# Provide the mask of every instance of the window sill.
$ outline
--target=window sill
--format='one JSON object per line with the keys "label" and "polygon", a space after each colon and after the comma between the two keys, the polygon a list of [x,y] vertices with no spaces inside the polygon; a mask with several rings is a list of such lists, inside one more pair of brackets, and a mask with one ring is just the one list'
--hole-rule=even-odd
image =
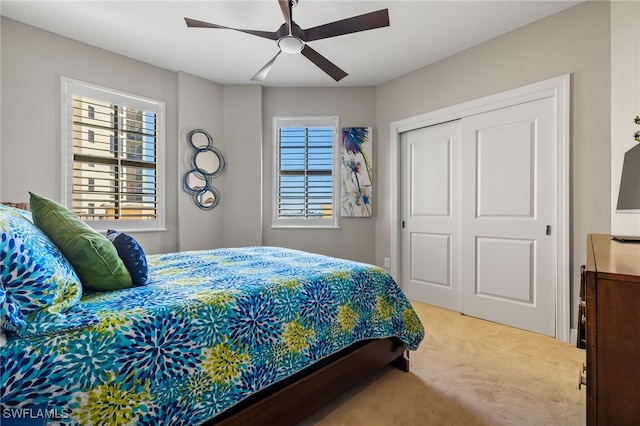
{"label": "window sill", "polygon": [[273,225],[272,224],[271,229],[340,229],[340,225],[329,225],[325,226],[317,225]]}
{"label": "window sill", "polygon": [[119,227],[115,227],[99,228],[91,228],[102,234],[106,234],[109,229],[113,229],[120,232],[131,233],[139,233],[162,232],[166,232],[168,228],[129,228]]}

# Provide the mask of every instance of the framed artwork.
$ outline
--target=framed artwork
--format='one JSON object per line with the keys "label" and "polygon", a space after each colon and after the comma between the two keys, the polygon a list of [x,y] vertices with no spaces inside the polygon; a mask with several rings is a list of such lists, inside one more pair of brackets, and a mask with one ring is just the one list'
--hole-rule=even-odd
{"label": "framed artwork", "polygon": [[342,132],[342,193],[341,216],[346,217],[372,217],[372,191],[373,171],[371,162],[372,154],[372,127],[343,127]]}

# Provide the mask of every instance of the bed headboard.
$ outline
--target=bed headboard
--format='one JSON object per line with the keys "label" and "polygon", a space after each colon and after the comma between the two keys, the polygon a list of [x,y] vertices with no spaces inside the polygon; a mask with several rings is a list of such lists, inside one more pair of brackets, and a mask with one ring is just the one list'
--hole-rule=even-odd
{"label": "bed headboard", "polygon": [[19,209],[30,211],[30,206],[28,202],[0,202],[1,204],[5,205]]}

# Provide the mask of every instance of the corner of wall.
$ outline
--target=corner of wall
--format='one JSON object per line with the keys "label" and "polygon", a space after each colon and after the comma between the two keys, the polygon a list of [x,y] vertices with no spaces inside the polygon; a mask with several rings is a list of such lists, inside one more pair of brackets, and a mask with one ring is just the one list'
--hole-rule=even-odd
{"label": "corner of wall", "polygon": [[228,166],[223,178],[234,191],[223,195],[224,225],[222,231],[222,242],[225,247],[262,245],[263,178],[262,125],[262,85],[231,85],[223,87],[223,134],[226,158]]}

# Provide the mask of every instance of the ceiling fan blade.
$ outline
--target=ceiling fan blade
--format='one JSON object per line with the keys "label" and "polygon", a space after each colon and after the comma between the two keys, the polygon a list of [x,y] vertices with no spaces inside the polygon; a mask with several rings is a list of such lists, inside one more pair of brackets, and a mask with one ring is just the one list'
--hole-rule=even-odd
{"label": "ceiling fan blade", "polygon": [[388,9],[385,9],[353,17],[307,29],[302,31],[302,39],[307,42],[363,31],[389,26],[389,20]]}
{"label": "ceiling fan blade", "polygon": [[349,74],[338,67],[316,51],[307,45],[305,45],[301,52],[302,54],[317,66],[330,76],[337,82]]}
{"label": "ceiling fan blade", "polygon": [[265,80],[270,69],[274,62],[281,52],[282,51],[278,51],[278,53],[266,64],[251,78],[251,81],[263,81]]}
{"label": "ceiling fan blade", "polygon": [[291,1],[289,0],[279,0],[279,4],[286,23],[286,26],[287,34],[291,35],[292,21],[292,10]]}
{"label": "ceiling fan blade", "polygon": [[193,28],[200,28],[223,29],[228,29],[237,31],[272,40],[276,41],[282,36],[279,36],[278,32],[271,32],[254,30],[240,29],[228,27],[223,26],[193,19],[184,17],[185,21],[188,27]]}

